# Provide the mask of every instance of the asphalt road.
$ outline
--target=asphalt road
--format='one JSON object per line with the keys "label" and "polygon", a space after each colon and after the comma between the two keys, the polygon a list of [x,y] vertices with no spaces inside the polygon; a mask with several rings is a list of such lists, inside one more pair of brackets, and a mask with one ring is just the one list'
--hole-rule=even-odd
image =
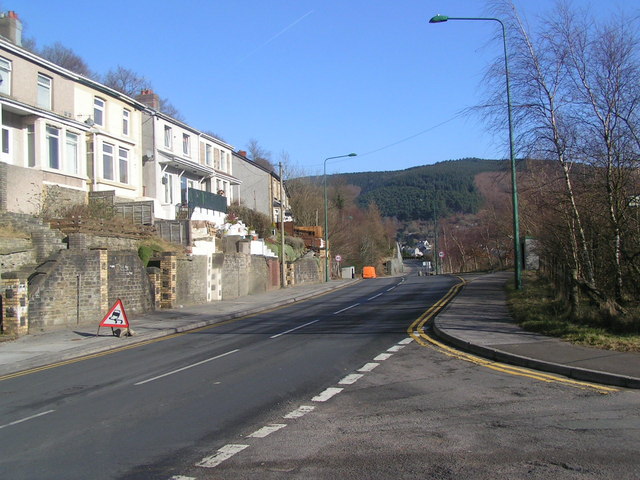
{"label": "asphalt road", "polygon": [[126,350],[0,382],[0,479],[167,479],[193,468],[196,464],[279,412],[297,406],[301,399],[316,396],[407,336],[406,328],[434,302],[441,298],[455,281],[450,277],[413,277],[407,279],[389,278],[367,281],[353,287],[274,311],[171,337]]}

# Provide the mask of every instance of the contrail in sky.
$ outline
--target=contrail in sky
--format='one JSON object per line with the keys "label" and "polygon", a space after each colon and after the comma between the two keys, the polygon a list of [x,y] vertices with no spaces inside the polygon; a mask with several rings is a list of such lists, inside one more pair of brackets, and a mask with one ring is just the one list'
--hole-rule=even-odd
{"label": "contrail in sky", "polygon": [[259,50],[263,48],[276,39],[282,35],[287,31],[300,22],[305,18],[310,15],[315,11],[311,10],[299,18],[294,21],[290,24],[274,35],[262,44],[240,59],[236,64],[236,65],[242,62],[255,53]]}

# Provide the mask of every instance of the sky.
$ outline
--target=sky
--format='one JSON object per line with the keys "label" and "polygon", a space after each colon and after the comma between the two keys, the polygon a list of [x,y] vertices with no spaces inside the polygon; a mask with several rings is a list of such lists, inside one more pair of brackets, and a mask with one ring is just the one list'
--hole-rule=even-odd
{"label": "sky", "polygon": [[[327,161],[327,173],[397,170],[465,157],[508,159],[508,131],[488,131],[480,118],[464,112],[482,101],[482,78],[490,62],[504,55],[497,22],[452,22],[429,25],[428,20],[437,14],[459,17],[491,16],[486,0],[198,0],[167,1],[111,0],[107,2],[81,2],[73,0],[2,0],[0,8],[17,12],[24,25],[23,36],[35,39],[38,49],[60,42],[83,58],[92,70],[102,74],[120,65],[146,77],[160,96],[169,100],[180,112],[188,125],[215,133],[237,150],[245,150],[252,139],[270,153],[273,164],[284,161],[294,175],[323,173],[324,159],[356,152],[358,156]],[[575,6],[590,6],[592,12],[601,14],[618,9],[640,15],[640,0],[573,0]],[[513,0],[518,10],[533,26],[553,5],[555,0]]]}

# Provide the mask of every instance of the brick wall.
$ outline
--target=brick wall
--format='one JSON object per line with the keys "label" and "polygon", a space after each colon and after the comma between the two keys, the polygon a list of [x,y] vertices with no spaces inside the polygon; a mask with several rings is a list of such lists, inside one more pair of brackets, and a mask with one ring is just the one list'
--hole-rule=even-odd
{"label": "brick wall", "polygon": [[11,279],[0,279],[0,303],[2,307],[0,314],[0,318],[2,321],[2,332],[9,335],[16,336],[22,335],[28,333],[29,324],[28,317],[29,307],[27,292],[27,282],[26,278],[15,278]]}
{"label": "brick wall", "polygon": [[176,303],[179,305],[185,305],[202,304],[207,303],[209,286],[207,273],[209,266],[209,256],[203,255],[199,255],[177,259],[177,268],[176,272],[178,280],[176,286]]}
{"label": "brick wall", "polygon": [[248,284],[250,261],[251,263],[250,255],[235,253],[225,253],[222,269],[222,300],[233,299],[248,295],[249,291]]}
{"label": "brick wall", "polygon": [[29,293],[30,332],[55,327],[66,327],[82,324],[98,323],[106,312],[108,300],[106,289],[107,282],[103,273],[107,268],[107,262],[106,251],[98,250],[66,250],[59,253],[56,259],[48,265],[48,272],[44,276]]}
{"label": "brick wall", "polygon": [[151,283],[144,266],[135,251],[108,251],[108,291],[109,307],[118,299],[122,300],[126,313],[140,313],[149,311],[154,308],[152,297],[152,290]]}
{"label": "brick wall", "polygon": [[322,281],[322,270],[318,257],[304,257],[291,264],[293,267],[293,278],[294,284],[313,283],[318,283]]}

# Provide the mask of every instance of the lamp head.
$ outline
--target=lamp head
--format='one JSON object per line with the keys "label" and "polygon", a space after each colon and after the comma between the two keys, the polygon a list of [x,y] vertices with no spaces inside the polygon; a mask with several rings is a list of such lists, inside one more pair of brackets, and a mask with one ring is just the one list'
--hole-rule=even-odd
{"label": "lamp head", "polygon": [[440,23],[447,22],[449,18],[448,16],[442,15],[436,15],[429,20],[429,23]]}
{"label": "lamp head", "polygon": [[350,157],[354,157],[357,156],[357,153],[351,153],[346,156]]}

